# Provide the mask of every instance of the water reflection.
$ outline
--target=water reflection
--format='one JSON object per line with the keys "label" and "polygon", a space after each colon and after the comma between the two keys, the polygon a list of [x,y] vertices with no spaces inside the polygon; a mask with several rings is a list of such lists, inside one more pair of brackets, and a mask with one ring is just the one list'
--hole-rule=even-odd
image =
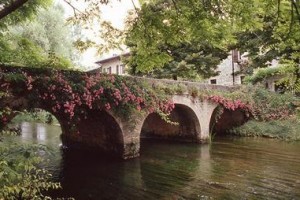
{"label": "water reflection", "polygon": [[52,170],[55,179],[62,182],[63,190],[51,194],[55,197],[70,196],[83,200],[94,199],[214,199],[300,199],[300,161],[299,157],[300,143],[289,143],[273,140],[246,138],[230,138],[216,140],[212,145],[202,145],[182,143],[174,143],[154,141],[142,141],[141,146],[141,157],[127,161],[116,160],[98,155],[87,154],[82,152],[68,152],[64,153],[58,149],[60,142],[60,127],[40,124],[23,123],[21,140],[27,142],[29,141],[46,144],[56,148],[55,157],[47,167]]}
{"label": "water reflection", "polygon": [[[62,169],[60,176],[64,189],[61,193],[56,195],[68,194],[69,196],[73,195],[79,199],[99,199],[100,194],[102,199],[149,199],[171,197],[176,198],[183,195],[180,191],[191,191],[194,185],[199,178],[208,178],[210,175],[210,166],[209,161],[210,153],[208,145],[204,145],[199,148],[195,144],[190,144],[185,148],[181,148],[187,144],[177,144],[154,142],[142,142],[142,156],[133,160],[127,161],[121,161],[100,157],[98,158],[93,155],[85,155],[78,152],[74,154],[75,152],[64,154]],[[176,154],[169,149],[178,150]],[[159,152],[154,150],[152,149],[159,149]],[[185,195],[189,196],[187,192]]]}
{"label": "water reflection", "polygon": [[52,147],[56,147],[60,145],[61,141],[60,140],[61,129],[60,126],[56,125],[49,125],[41,123],[34,123],[24,122],[22,123],[17,125],[13,125],[16,127],[17,126],[21,130],[21,134],[20,138],[16,138],[16,139],[26,143],[28,142],[48,145]]}

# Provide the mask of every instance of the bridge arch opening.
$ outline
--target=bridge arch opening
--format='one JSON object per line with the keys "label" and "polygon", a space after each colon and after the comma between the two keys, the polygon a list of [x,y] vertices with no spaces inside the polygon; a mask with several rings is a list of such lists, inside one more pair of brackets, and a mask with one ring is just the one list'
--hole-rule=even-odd
{"label": "bridge arch opening", "polygon": [[16,141],[23,143],[34,143],[43,144],[51,146],[60,146],[61,142],[60,136],[62,132],[62,126],[60,122],[56,116],[46,110],[39,108],[33,108],[28,110],[24,109],[18,111],[14,110],[9,116],[6,116],[7,122],[3,128],[4,131],[8,131],[17,134],[21,136],[16,138]]}
{"label": "bridge arch opening", "polygon": [[240,126],[245,123],[248,119],[243,110],[239,109],[235,110],[234,111],[223,108],[220,106],[214,109],[214,110],[210,120],[210,133],[215,136],[224,136],[229,134],[229,132],[232,128]]}
{"label": "bridge arch opening", "polygon": [[74,147],[83,150],[93,151],[93,152],[109,154],[117,155],[118,156],[122,154],[124,144],[123,139],[123,134],[120,126],[116,119],[112,115],[107,112],[103,110],[89,110],[85,118],[81,119],[79,123],[76,126],[78,133],[74,139],[74,133],[65,134],[64,143],[68,147]]}
{"label": "bridge arch opening", "polygon": [[174,124],[168,123],[164,120],[156,113],[152,113],[148,115],[144,121],[141,131],[141,139],[162,139],[173,140],[193,142],[197,142],[201,131],[200,128],[200,124],[198,118],[193,110],[189,107],[185,105],[181,104],[175,104],[175,108],[172,111],[169,117],[171,121],[177,123],[176,125]]}

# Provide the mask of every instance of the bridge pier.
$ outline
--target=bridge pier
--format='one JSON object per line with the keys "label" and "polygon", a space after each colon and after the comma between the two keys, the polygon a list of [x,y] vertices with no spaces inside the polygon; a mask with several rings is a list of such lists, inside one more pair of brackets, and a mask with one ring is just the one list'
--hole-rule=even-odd
{"label": "bridge pier", "polygon": [[203,102],[199,102],[198,115],[197,115],[201,125],[201,135],[199,135],[199,140],[204,141],[206,141],[210,139],[210,131],[211,118],[214,111],[217,107],[218,105],[215,103],[210,102],[206,101],[201,101]]}
{"label": "bridge pier", "polygon": [[140,132],[142,125],[143,114],[142,113],[130,116],[128,120],[120,119],[118,120],[120,124],[123,134],[123,146],[122,155],[121,155],[123,159],[129,159],[137,157],[139,157],[140,153]]}
{"label": "bridge pier", "polygon": [[199,123],[199,129],[197,132],[197,142],[200,143],[204,143],[208,141],[210,137],[210,123],[211,117],[214,111],[217,107],[218,106],[216,103],[210,102],[206,100],[201,100],[197,98],[194,98],[188,95],[174,95],[173,97],[173,101],[175,104],[183,105],[187,107],[191,110],[188,114],[191,115],[196,115],[193,117],[195,121]]}
{"label": "bridge pier", "polygon": [[114,113],[106,111],[101,111],[91,111],[86,119],[81,121],[75,128],[64,128],[63,133],[61,137],[63,145],[69,150],[75,149],[83,151],[92,152],[92,153],[96,152],[124,159],[129,159],[134,158],[139,156],[140,144],[140,125],[141,127],[140,117],[133,115],[128,118],[130,119],[123,119],[114,115]]}

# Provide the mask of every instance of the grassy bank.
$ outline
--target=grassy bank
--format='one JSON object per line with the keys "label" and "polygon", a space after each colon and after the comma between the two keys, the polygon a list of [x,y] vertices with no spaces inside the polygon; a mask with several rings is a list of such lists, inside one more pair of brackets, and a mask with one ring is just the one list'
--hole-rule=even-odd
{"label": "grassy bank", "polygon": [[239,127],[235,128],[233,130],[229,131],[234,135],[249,137],[263,137],[276,138],[289,141],[300,141],[300,120],[296,118],[292,118],[290,119],[280,120],[264,121],[260,121],[252,120]]}

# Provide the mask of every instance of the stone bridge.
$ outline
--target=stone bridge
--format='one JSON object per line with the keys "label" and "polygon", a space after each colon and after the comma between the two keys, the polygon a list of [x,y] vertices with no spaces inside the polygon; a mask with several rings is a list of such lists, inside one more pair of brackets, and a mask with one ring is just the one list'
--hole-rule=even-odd
{"label": "stone bridge", "polygon": [[[60,124],[62,131],[62,142],[66,147],[110,152],[125,159],[132,158],[139,156],[141,138],[165,139],[198,143],[210,142],[210,132],[216,132],[220,133],[233,126],[239,125],[245,121],[246,117],[242,110],[225,110],[217,119],[219,104],[207,98],[202,98],[198,91],[204,91],[208,95],[211,91],[230,92],[236,88],[214,85],[202,84],[194,82],[163,80],[134,77],[123,77],[74,71],[61,71],[46,69],[16,68],[5,66],[0,66],[0,84],[1,88],[0,105],[2,109],[2,124],[2,128],[16,115],[16,111],[39,108],[48,111],[56,117]],[[168,106],[159,102],[159,98],[167,98],[172,108],[169,112],[163,109]],[[152,108],[147,109],[147,101],[152,102]],[[134,103],[129,104],[131,96],[134,96]],[[113,92],[112,96],[102,96],[108,94],[108,90]],[[93,94],[92,99],[88,100],[89,94]],[[131,87],[135,93],[126,90]],[[131,105],[138,108],[134,112]],[[153,103],[152,98],[156,98],[156,104]],[[105,82],[97,83],[105,78]],[[158,91],[164,93],[157,96]],[[162,119],[168,114],[168,119]],[[142,85],[135,89],[135,85]],[[120,96],[116,94],[119,90]],[[114,89],[118,85],[119,89]],[[142,92],[144,96],[139,96]],[[85,86],[80,88],[81,84]],[[114,109],[110,108],[115,105]]]}

